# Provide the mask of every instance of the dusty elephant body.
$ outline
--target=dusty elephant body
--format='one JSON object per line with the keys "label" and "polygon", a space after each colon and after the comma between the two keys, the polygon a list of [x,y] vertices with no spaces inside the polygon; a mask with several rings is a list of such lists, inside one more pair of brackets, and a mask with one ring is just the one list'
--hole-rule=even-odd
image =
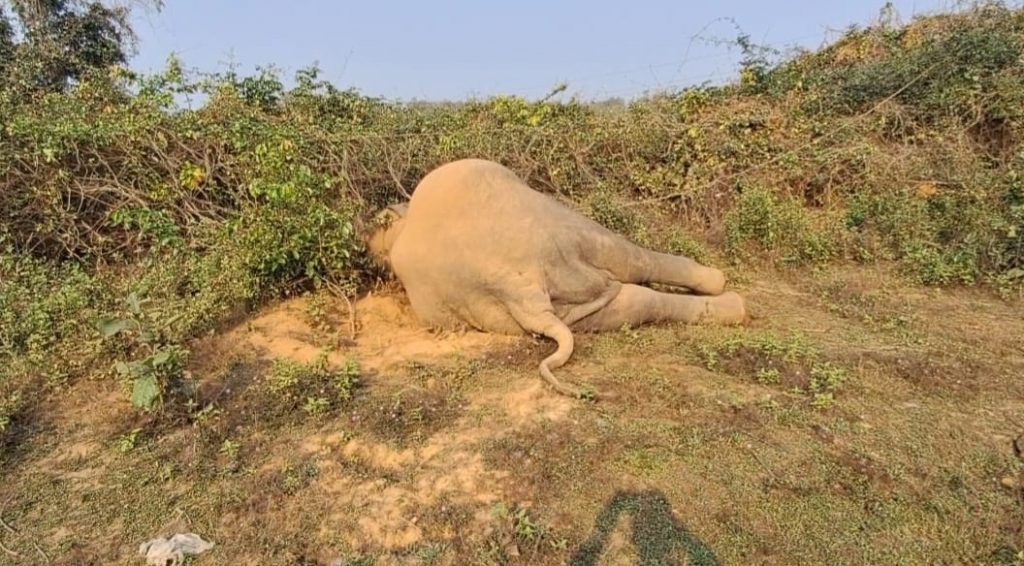
{"label": "dusty elephant body", "polygon": [[[409,203],[391,208],[391,223],[374,234],[370,241],[371,253],[388,264],[408,294],[412,309],[425,325],[442,328],[469,326],[482,331],[510,334],[535,333],[557,341],[558,350],[539,364],[542,375],[559,393],[577,394],[552,376],[551,370],[564,364],[573,352],[573,331],[599,331],[659,321],[738,323],[745,318],[744,302],[738,294],[724,291],[725,279],[721,271],[698,264],[691,259],[646,250],[526,185],[511,171],[497,163],[472,158],[443,165],[425,176],[416,188]],[[695,294],[662,293],[643,286],[650,282],[686,288]]]}

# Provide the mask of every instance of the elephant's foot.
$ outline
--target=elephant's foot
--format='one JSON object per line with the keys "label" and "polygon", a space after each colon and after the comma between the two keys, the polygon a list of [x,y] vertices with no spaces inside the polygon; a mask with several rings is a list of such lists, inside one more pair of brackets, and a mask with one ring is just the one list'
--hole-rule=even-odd
{"label": "elephant's foot", "polygon": [[708,321],[725,325],[740,324],[746,321],[747,315],[745,304],[745,300],[738,294],[734,292],[728,292],[715,296],[706,298]]}
{"label": "elephant's foot", "polygon": [[691,288],[695,293],[714,296],[721,295],[724,291],[726,283],[726,278],[724,273],[720,270],[715,268],[702,266],[695,275],[694,279],[694,283]]}

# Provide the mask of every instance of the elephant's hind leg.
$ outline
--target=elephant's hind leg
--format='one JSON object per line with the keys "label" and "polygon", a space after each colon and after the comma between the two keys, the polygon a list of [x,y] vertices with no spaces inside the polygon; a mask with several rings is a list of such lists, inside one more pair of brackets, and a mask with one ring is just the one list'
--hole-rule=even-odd
{"label": "elephant's hind leg", "polygon": [[606,270],[617,280],[623,283],[642,284],[656,283],[685,288],[702,295],[719,295],[724,291],[726,280],[724,274],[721,270],[703,265],[687,257],[657,252],[643,248],[620,238],[605,238],[588,242],[585,248],[586,257],[594,266]]}
{"label": "elephant's hind leg", "polygon": [[653,264],[652,275],[648,283],[658,283],[687,288],[698,294],[707,295],[719,295],[724,292],[726,281],[724,273],[719,269],[703,265],[687,257],[674,255],[651,251],[647,251]]}
{"label": "elephant's hind leg", "polygon": [[635,285],[624,285],[616,297],[607,306],[573,325],[574,330],[587,331],[606,331],[618,329],[625,325],[638,326],[646,323],[671,321],[690,323],[711,322],[721,324],[737,324],[743,322],[746,317],[744,301],[738,294],[730,292],[715,296],[697,296],[658,292],[646,287]]}

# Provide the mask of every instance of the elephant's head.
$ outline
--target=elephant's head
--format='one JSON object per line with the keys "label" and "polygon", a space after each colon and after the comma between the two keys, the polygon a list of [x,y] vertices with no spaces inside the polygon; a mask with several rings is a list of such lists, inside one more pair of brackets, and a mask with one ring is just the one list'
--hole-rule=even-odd
{"label": "elephant's head", "polygon": [[408,203],[403,203],[389,206],[376,214],[373,218],[364,238],[369,252],[374,261],[382,266],[389,266],[389,254],[403,227],[408,207]]}

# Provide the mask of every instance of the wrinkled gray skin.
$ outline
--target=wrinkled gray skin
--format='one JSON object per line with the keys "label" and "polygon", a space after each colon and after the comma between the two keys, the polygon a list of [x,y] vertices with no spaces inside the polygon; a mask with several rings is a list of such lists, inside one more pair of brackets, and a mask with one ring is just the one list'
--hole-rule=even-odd
{"label": "wrinkled gray skin", "polygon": [[[445,164],[423,177],[408,204],[389,207],[384,215],[388,221],[368,238],[368,247],[378,261],[389,266],[405,289],[414,312],[423,323],[434,328],[472,327],[482,331],[507,334],[535,333],[555,340],[559,348],[539,365],[543,378],[560,393],[578,396],[580,391],[562,384],[550,371],[564,364],[573,352],[573,331],[602,331],[660,321],[739,323],[745,319],[744,300],[734,292],[723,293],[726,280],[722,272],[686,258],[646,250],[528,186],[510,170],[496,163],[473,158]],[[652,282],[684,288],[693,294],[662,293],[643,286]]]}

